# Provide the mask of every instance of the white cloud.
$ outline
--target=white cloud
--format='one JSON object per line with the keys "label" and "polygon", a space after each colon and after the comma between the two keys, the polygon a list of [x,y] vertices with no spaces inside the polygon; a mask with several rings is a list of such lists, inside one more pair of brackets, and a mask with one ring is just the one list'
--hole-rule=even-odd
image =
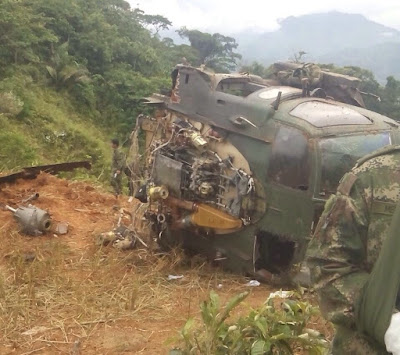
{"label": "white cloud", "polygon": [[400,29],[400,0],[386,0],[382,1],[370,0],[291,0],[165,0],[129,0],[133,7],[138,7],[150,14],[160,14],[172,21],[174,27],[185,26],[202,30],[217,31],[224,33],[234,33],[248,28],[265,31],[273,30],[279,27],[277,19],[291,16],[297,16],[309,13],[325,12],[334,10],[351,13],[360,13],[370,19],[388,26]]}

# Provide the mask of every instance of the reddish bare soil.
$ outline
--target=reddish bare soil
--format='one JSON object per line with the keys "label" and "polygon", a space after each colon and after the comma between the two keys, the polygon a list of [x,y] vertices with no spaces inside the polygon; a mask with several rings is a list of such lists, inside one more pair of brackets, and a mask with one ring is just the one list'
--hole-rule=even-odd
{"label": "reddish bare soil", "polygon": [[[116,202],[113,196],[85,183],[67,181],[44,173],[34,180],[19,180],[14,184],[0,185],[0,203],[17,207],[23,199],[35,192],[40,194],[39,200],[31,202],[38,207],[48,210],[55,222],[66,222],[70,225],[68,235],[58,236],[52,233],[38,237],[30,237],[20,234],[12,213],[0,208],[0,354],[166,354],[177,342],[178,334],[188,317],[197,317],[199,313],[199,303],[207,298],[210,290],[215,289],[224,301],[247,288],[245,277],[225,273],[210,266],[199,258],[188,260],[179,252],[173,252],[169,255],[158,255],[144,249],[123,252],[110,247],[100,247],[95,245],[95,237],[101,232],[111,230],[117,223],[119,212],[113,208]],[[260,306],[274,288],[267,285],[251,288],[251,294],[237,312],[246,313],[248,308]],[[331,327],[321,318],[317,318],[313,327],[328,335],[332,333]],[[166,280],[169,274],[184,275],[183,279],[172,281]],[[124,196],[120,204],[127,209],[132,209],[133,204],[129,204]],[[315,303],[313,296],[307,295],[308,299]]]}

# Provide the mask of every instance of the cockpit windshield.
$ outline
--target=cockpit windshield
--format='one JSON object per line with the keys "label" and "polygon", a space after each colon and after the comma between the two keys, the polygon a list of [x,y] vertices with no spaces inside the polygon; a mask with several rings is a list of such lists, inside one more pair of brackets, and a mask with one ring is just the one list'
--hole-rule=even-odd
{"label": "cockpit windshield", "polygon": [[340,180],[344,174],[354,167],[357,160],[362,157],[384,146],[391,144],[390,132],[380,132],[382,133],[350,136],[335,137],[322,139],[319,143],[319,147],[321,154],[321,174],[320,195],[323,196],[335,193]]}

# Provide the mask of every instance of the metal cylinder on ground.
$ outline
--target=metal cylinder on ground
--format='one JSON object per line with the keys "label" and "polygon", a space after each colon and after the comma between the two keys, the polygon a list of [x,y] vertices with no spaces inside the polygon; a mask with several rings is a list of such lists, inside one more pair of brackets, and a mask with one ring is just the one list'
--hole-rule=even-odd
{"label": "metal cylinder on ground", "polygon": [[51,229],[52,223],[51,218],[48,212],[36,207],[32,205],[27,206],[29,207],[19,207],[18,209],[14,209],[7,205],[6,208],[14,213],[14,216],[18,222],[21,228],[21,231],[27,234],[36,236],[47,232]]}

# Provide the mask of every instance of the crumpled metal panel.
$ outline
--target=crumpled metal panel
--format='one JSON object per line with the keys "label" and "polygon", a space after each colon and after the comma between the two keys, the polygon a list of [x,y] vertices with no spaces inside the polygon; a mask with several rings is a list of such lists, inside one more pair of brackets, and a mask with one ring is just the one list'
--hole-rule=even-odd
{"label": "crumpled metal panel", "polygon": [[368,118],[360,113],[348,107],[344,106],[331,104],[319,101],[310,101],[299,104],[290,113],[291,115],[302,119],[319,128],[332,126],[349,125],[358,125],[360,124],[371,125],[372,121]]}
{"label": "crumpled metal panel", "polygon": [[181,197],[182,168],[183,164],[177,161],[163,155],[157,154],[155,158],[153,174],[154,183],[159,186],[164,185],[167,187],[170,193],[177,197]]}

